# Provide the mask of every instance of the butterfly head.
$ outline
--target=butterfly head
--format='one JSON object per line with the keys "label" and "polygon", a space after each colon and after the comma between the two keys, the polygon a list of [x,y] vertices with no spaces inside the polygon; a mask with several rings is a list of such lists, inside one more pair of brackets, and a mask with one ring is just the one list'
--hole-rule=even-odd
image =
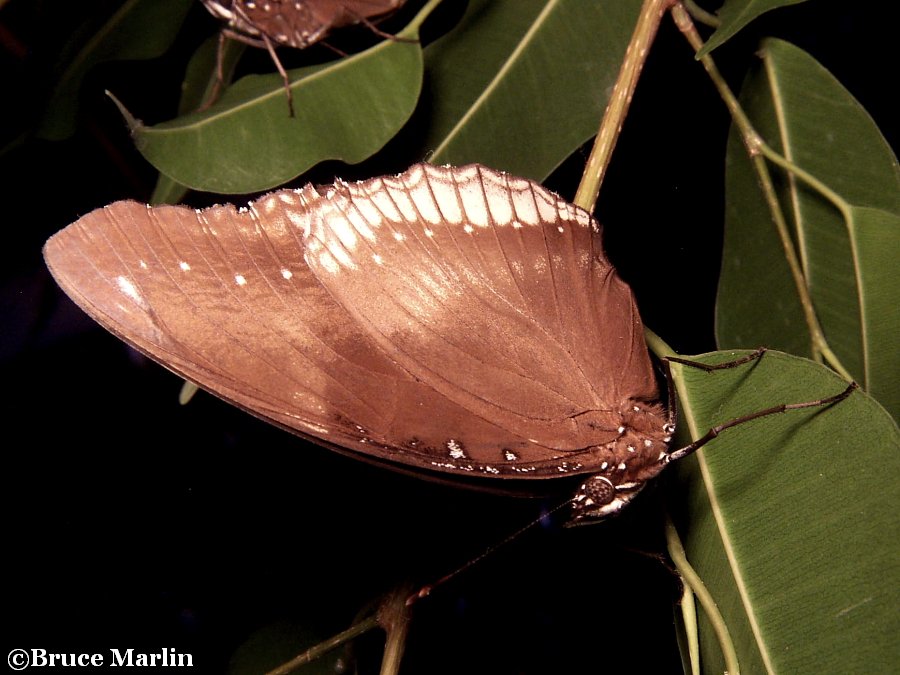
{"label": "butterfly head", "polygon": [[674,432],[674,425],[667,420],[659,427],[659,411],[653,410],[637,416],[641,411],[635,407],[635,415],[628,418],[628,424],[618,428],[621,435],[603,449],[613,452],[611,460],[604,460],[599,465],[600,472],[590,475],[580,484],[571,500],[572,508],[569,524],[574,525],[591,523],[616,515],[630,503],[647,482],[659,474],[672,461],[668,446]]}
{"label": "butterfly head", "polygon": [[627,506],[630,502],[643,488],[645,481],[631,481],[615,484],[608,476],[601,474],[595,474],[590,476],[580,485],[571,501],[573,509],[570,518],[570,525],[586,524],[614,516]]}

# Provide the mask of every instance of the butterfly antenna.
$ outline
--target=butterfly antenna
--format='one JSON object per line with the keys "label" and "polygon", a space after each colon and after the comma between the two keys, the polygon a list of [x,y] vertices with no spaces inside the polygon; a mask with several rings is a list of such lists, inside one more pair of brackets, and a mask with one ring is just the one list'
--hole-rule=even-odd
{"label": "butterfly antenna", "polygon": [[498,542],[488,547],[484,551],[461,566],[432,583],[422,586],[419,590],[408,597],[406,601],[407,607],[419,599],[427,597],[436,587],[442,585],[461,574],[495,552],[518,538],[526,532],[541,523],[547,518],[573,503],[573,499],[567,499],[517,530]]}

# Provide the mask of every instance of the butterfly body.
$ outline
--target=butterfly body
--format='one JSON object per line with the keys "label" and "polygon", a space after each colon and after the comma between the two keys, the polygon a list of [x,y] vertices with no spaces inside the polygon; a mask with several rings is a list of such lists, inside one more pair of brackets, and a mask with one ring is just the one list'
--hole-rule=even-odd
{"label": "butterfly body", "polygon": [[470,478],[542,479],[590,474],[574,504],[590,516],[615,512],[664,466],[672,428],[661,404],[633,295],[605,257],[595,220],[536,183],[475,165],[456,168],[420,164],[398,176],[269,193],[241,210],[227,204],[203,210],[120,202],[91,213],[53,237],[44,248],[48,265],[65,292],[106,328],[183,377],[262,418],[325,445],[395,465]]}
{"label": "butterfly body", "polygon": [[264,36],[278,44],[298,49],[303,49],[323,39],[333,30],[383,16],[396,10],[406,0],[270,0],[262,1],[240,0],[202,0],[205,7],[216,17],[226,22],[231,32],[260,43]]}

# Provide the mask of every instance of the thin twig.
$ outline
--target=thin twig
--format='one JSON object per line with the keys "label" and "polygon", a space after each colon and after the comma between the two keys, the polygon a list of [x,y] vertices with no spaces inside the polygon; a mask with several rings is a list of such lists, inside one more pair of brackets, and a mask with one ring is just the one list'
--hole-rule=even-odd
{"label": "thin twig", "polygon": [[593,212],[602,182],[625,119],[642,69],[663,16],[676,0],[645,0],[643,5],[605,112],[573,202],[589,212]]}
{"label": "thin twig", "polygon": [[736,651],[726,624],[712,596],[699,576],[689,563],[675,526],[667,515],[665,528],[668,550],[671,558],[686,585],[688,585],[703,608],[717,636],[724,658],[728,675],[739,675],[740,670]]}
{"label": "thin twig", "polygon": [[314,646],[287,662],[266,673],[266,675],[286,675],[296,669],[311,662],[337,647],[380,625],[377,617],[369,617],[333,637]]}
{"label": "thin twig", "polygon": [[[815,306],[783,212],[766,161],[766,157],[805,180],[814,178],[786,160],[769,147],[755,129],[709,55],[705,55],[700,60],[729,111],[746,147],[761,188],[781,241],[786,261],[788,265],[799,297],[810,336],[813,355],[817,361],[827,360],[830,366],[849,382],[854,379],[829,347],[815,311]],[[703,42],[687,12],[681,4],[675,4],[671,12],[677,27],[696,51],[701,49]],[[834,194],[829,190],[824,195],[830,200]],[[810,184],[817,188],[822,183]]]}

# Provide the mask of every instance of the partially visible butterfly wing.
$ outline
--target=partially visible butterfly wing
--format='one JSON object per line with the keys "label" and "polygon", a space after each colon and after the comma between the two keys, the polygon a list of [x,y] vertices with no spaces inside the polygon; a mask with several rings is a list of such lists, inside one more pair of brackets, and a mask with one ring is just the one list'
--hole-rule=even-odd
{"label": "partially visible butterfly wing", "polygon": [[[187,379],[261,417],[330,446],[412,466],[455,473],[532,477],[557,475],[569,469],[589,470],[589,456],[577,467],[581,453],[566,453],[547,447],[449,399],[430,383],[405,369],[321,283],[307,263],[308,251],[302,240],[310,211],[296,191],[281,191],[265,196],[243,211],[225,205],[200,211],[179,207],[149,207],[123,201],[89,214],[49,240],[44,250],[48,265],[63,289],[96,320],[118,336]],[[409,260],[411,275],[426,262]],[[371,181],[365,189],[376,190],[379,181]]]}
{"label": "partially visible butterfly wing", "polygon": [[323,193],[308,186],[301,195],[308,207],[301,216],[307,247],[306,260],[318,278],[390,358],[415,377],[479,417],[547,447],[571,451],[610,442],[622,433],[623,413],[636,401],[656,400],[657,390],[633,296],[604,256],[595,223],[588,214],[533,183],[475,165],[456,169],[418,165],[400,176],[334,186]]}
{"label": "partially visible butterfly wing", "polygon": [[308,6],[310,12],[321,22],[327,22],[331,28],[338,28],[362,22],[381,18],[395,11],[404,4],[406,0],[308,0],[304,3]]}
{"label": "partially visible butterfly wing", "polygon": [[332,30],[381,16],[397,9],[406,0],[269,0],[265,2],[250,2],[246,0],[238,0],[232,4],[242,24],[252,26],[258,31],[265,34],[278,43],[301,49],[321,40]]}

